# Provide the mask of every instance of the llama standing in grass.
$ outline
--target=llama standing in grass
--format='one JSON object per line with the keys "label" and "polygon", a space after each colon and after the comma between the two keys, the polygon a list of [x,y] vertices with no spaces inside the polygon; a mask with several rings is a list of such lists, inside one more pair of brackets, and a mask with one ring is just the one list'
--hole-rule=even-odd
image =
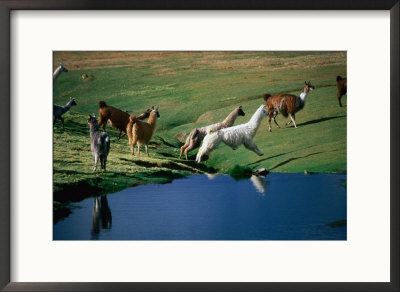
{"label": "llama standing in grass", "polygon": [[94,157],[94,167],[93,172],[95,172],[97,167],[98,160],[100,157],[101,167],[102,170],[106,171],[106,166],[107,158],[110,148],[110,138],[108,133],[99,131],[99,127],[95,115],[89,115],[88,123],[90,127],[91,147],[92,154]]}
{"label": "llama standing in grass", "polygon": [[221,122],[200,128],[196,128],[192,130],[187,138],[185,143],[180,149],[180,153],[179,158],[181,158],[183,153],[185,153],[186,160],[188,160],[188,153],[192,150],[200,146],[202,141],[207,134],[207,131],[211,130],[215,131],[224,128],[231,127],[235,121],[238,116],[246,116],[242,109],[242,105],[236,108]]}
{"label": "llama standing in grass", "polygon": [[56,69],[53,74],[53,84],[54,82],[59,76],[62,72],[68,72],[68,71],[67,67],[66,69],[61,63]]}
{"label": "llama standing in grass", "polygon": [[53,105],[53,127],[57,119],[60,119],[62,123],[62,127],[64,130],[64,120],[62,116],[65,113],[70,110],[71,107],[77,104],[74,98],[70,97],[70,99],[68,103],[65,106]]}
{"label": "llama standing in grass", "polygon": [[268,118],[269,130],[271,133],[271,119],[273,119],[277,127],[280,128],[276,120],[276,116],[280,113],[285,117],[290,117],[290,121],[285,124],[288,125],[293,122],[295,128],[297,128],[295,121],[295,114],[303,108],[305,104],[307,94],[315,88],[309,81],[307,83],[306,81],[300,96],[289,94],[277,94],[272,96],[269,94],[265,94],[264,98],[268,112]]}
{"label": "llama standing in grass", "polygon": [[337,82],[337,88],[338,90],[337,97],[339,104],[340,107],[342,107],[341,99],[343,95],[347,94],[347,78],[342,78],[341,76],[337,76],[336,80]]}
{"label": "llama standing in grass", "polygon": [[[103,101],[99,101],[99,127],[100,125],[105,132],[106,124],[109,119],[111,126],[119,130],[119,134],[118,139],[126,135],[130,119],[130,115],[126,112],[111,106],[109,106]],[[143,113],[135,118],[142,120],[149,117],[151,110],[149,109]],[[121,137],[121,134],[123,131],[124,133]]]}
{"label": "llama standing in grass", "polygon": [[149,156],[148,149],[148,145],[151,138],[155,129],[156,123],[156,119],[160,116],[158,110],[153,107],[149,117],[148,121],[146,122],[139,120],[133,115],[130,116],[130,121],[128,127],[128,131],[129,143],[131,150],[132,155],[134,155],[134,149],[136,142],[138,145],[138,156],[140,156],[140,149],[141,145],[145,145],[146,154]]}
{"label": "llama standing in grass", "polygon": [[256,134],[262,120],[264,116],[268,115],[264,105],[261,105],[256,111],[251,118],[248,123],[243,124],[235,126],[229,128],[225,128],[214,132],[211,130],[205,137],[196,157],[196,162],[200,163],[203,155],[207,154],[211,151],[215,149],[222,141],[234,150],[235,150],[242,144],[248,149],[255,152],[259,156],[263,155],[254,142],[253,139]]}

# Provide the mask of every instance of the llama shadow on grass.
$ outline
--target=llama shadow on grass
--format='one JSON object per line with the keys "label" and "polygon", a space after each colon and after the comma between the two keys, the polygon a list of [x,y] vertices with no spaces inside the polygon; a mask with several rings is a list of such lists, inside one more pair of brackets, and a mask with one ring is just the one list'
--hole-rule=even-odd
{"label": "llama shadow on grass", "polygon": [[302,158],[306,158],[311,156],[323,153],[324,152],[317,152],[313,153],[303,156],[291,158],[279,163],[269,169],[271,170],[275,169],[279,167],[287,164],[291,162]]}
{"label": "llama shadow on grass", "polygon": [[291,151],[289,152],[281,153],[276,155],[270,156],[266,158],[262,159],[259,160],[248,164],[248,166],[254,165],[261,162],[277,157],[285,155],[296,151]]}
{"label": "llama shadow on grass", "polygon": [[342,116],[338,116],[326,117],[314,120],[308,121],[297,125],[300,126],[301,126],[313,124],[322,122],[334,119],[346,117],[346,115],[340,115]]}
{"label": "llama shadow on grass", "polygon": [[283,153],[278,154],[264,158],[248,164],[248,166],[254,165],[267,160],[277,157],[281,156],[302,150],[316,146],[314,145],[309,145],[311,146],[304,147],[300,149],[295,149],[297,150],[290,151]]}

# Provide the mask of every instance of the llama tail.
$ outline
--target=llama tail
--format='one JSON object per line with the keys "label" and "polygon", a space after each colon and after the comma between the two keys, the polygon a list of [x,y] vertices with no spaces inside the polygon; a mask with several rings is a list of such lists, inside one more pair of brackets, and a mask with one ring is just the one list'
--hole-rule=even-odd
{"label": "llama tail", "polygon": [[219,134],[217,130],[216,132],[212,133],[206,135],[198,152],[196,156],[196,162],[199,163],[201,162],[202,156],[207,154],[213,150],[221,143],[221,139]]}
{"label": "llama tail", "polygon": [[264,94],[263,97],[266,102],[271,95],[269,94]]}
{"label": "llama tail", "polygon": [[99,104],[98,103],[100,109],[105,108],[107,106],[105,102],[104,101],[100,101]]}
{"label": "llama tail", "polygon": [[337,76],[336,79],[337,83],[338,82],[343,79],[342,78],[341,76]]}
{"label": "llama tail", "polygon": [[130,115],[129,120],[129,122],[127,126],[127,133],[129,141],[129,145],[132,138],[132,130],[134,125],[138,120],[136,116],[134,115]]}

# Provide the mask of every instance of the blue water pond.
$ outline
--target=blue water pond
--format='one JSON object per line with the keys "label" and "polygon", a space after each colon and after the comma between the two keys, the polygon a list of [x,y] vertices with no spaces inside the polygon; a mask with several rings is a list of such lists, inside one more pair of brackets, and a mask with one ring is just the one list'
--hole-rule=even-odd
{"label": "blue water pond", "polygon": [[110,195],[86,199],[78,203],[71,214],[54,225],[53,234],[54,240],[347,240],[347,209],[346,174],[316,174],[310,175],[296,174],[271,173],[265,177],[253,176],[249,179],[236,180],[227,175],[195,175],[175,180],[167,184],[152,184],[133,187]]}

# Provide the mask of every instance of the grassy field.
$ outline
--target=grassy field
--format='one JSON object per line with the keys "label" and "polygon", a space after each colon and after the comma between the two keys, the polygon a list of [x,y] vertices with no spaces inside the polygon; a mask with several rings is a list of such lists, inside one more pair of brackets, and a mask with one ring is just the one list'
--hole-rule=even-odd
{"label": "grassy field", "polygon": [[[54,200],[61,202],[80,199],[85,196],[117,191],[130,186],[150,182],[167,182],[174,178],[194,173],[211,172],[227,172],[236,165],[247,166],[253,169],[264,168],[274,172],[346,172],[346,95],[342,101],[344,107],[340,108],[337,103],[335,79],[337,75],[346,76],[346,52],[121,52],[54,52],[54,66],[61,62],[69,69],[69,73],[62,73],[53,86],[54,104],[64,105],[71,96],[77,99],[78,105],[65,114],[65,130],[58,121],[54,129]],[[264,155],[260,157],[241,146],[236,152],[224,145],[219,146],[200,166],[193,161],[197,151],[191,151],[188,161],[178,159],[179,149],[183,142],[182,133],[188,133],[193,128],[221,121],[237,106],[242,105],[246,115],[237,119],[235,124],[245,123],[264,101],[261,96],[265,93],[285,93],[300,94],[305,80],[309,80],[317,88],[308,95],[305,108],[296,115],[296,121],[299,128],[284,127],[286,120],[281,115],[276,119],[283,128],[277,129],[274,125],[271,134],[267,130],[267,118],[263,121],[254,140]],[[150,158],[133,156],[129,153],[128,138],[117,140],[117,131],[108,125],[107,130],[112,136],[107,173],[92,173],[93,162],[90,150],[89,128],[87,118],[89,113],[97,113],[99,100],[104,100],[108,104],[138,115],[153,105],[158,107],[161,117],[157,122],[157,127],[149,148]],[[82,80],[82,73],[88,74],[89,78]]]}

